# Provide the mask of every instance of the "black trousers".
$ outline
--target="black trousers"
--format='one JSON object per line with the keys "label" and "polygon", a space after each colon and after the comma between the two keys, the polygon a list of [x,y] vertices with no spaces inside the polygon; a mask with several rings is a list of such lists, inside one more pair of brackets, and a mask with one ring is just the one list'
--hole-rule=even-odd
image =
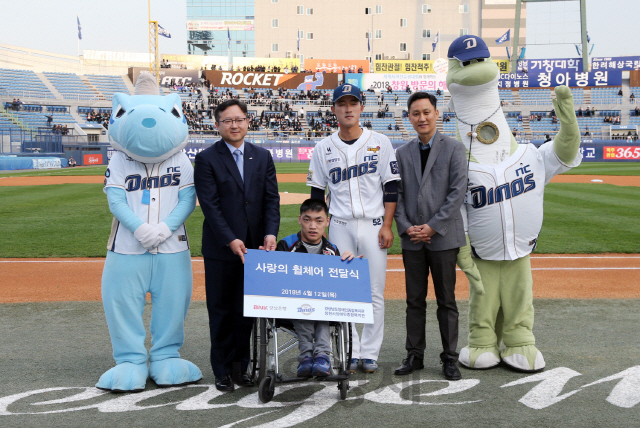
{"label": "black trousers", "polygon": [[211,349],[210,358],[213,371],[215,376],[234,375],[233,371],[246,371],[250,358],[250,336],[254,318],[243,317],[244,281],[244,266],[240,259],[232,261],[227,261],[204,258],[206,294],[211,343]]}
{"label": "black trousers", "polygon": [[408,353],[422,358],[426,347],[425,336],[426,314],[426,301],[429,271],[431,271],[437,304],[437,316],[443,349],[440,357],[442,361],[450,359],[456,361],[459,355],[456,351],[458,339],[458,312],[455,297],[455,291],[456,275],[455,271],[458,248],[441,251],[431,251],[424,247],[419,251],[402,250],[403,260],[405,271],[407,302],[406,315],[406,349]]}

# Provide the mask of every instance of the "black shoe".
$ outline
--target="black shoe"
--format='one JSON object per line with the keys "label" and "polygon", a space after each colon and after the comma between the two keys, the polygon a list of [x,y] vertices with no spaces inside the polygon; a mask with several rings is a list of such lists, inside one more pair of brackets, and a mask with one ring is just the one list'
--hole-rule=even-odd
{"label": "black shoe", "polygon": [[456,364],[456,361],[452,360],[445,360],[443,363],[443,369],[444,377],[448,380],[461,380],[461,374]]}
{"label": "black shoe", "polygon": [[416,356],[417,355],[409,354],[406,359],[402,360],[402,365],[395,370],[394,375],[405,375],[413,373],[414,370],[419,370],[424,368],[423,359]]}
{"label": "black shoe", "polygon": [[237,385],[249,387],[250,386],[254,386],[254,383],[250,376],[246,373],[243,373],[234,380]]}
{"label": "black shoe", "polygon": [[217,375],[215,378],[215,385],[217,390],[221,391],[230,392],[234,391],[234,386],[231,377],[228,375],[218,377]]}

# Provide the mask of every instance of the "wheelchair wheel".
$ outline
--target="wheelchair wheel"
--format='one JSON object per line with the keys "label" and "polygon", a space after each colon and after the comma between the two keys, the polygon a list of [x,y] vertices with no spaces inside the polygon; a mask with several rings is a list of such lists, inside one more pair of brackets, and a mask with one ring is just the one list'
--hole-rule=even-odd
{"label": "wheelchair wheel", "polygon": [[260,338],[260,319],[256,318],[253,325],[252,332],[250,338],[250,361],[247,369],[247,373],[253,381],[257,383],[261,380],[259,377],[259,366],[260,368],[259,360],[260,352],[259,354]]}
{"label": "wheelchair wheel", "polygon": [[331,331],[331,339],[332,351],[331,355],[332,359],[331,364],[332,375],[336,375],[349,373],[349,368],[352,351],[351,323],[336,323]]}
{"label": "wheelchair wheel", "polygon": [[344,401],[347,397],[348,392],[349,388],[349,380],[347,379],[338,383],[338,388],[340,392],[340,399]]}
{"label": "wheelchair wheel", "polygon": [[269,369],[267,366],[267,362],[269,339],[269,333],[267,323],[267,319],[261,318],[257,320],[258,322],[259,339],[257,343],[259,344],[258,354],[257,358],[258,362],[258,374],[257,381],[260,382],[264,379]]}
{"label": "wheelchair wheel", "polygon": [[275,387],[271,387],[271,376],[266,376],[260,381],[258,393],[259,393],[259,398],[262,403],[267,403],[271,401],[274,395]]}

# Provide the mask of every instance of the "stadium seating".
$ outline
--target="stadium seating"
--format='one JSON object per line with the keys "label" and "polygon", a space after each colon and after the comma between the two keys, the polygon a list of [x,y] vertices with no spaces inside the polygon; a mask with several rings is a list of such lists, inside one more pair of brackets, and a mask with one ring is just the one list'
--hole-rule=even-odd
{"label": "stadium seating", "polygon": [[32,98],[53,99],[55,97],[36,74],[32,71],[24,70],[0,69],[0,95],[13,96],[20,98]]}
{"label": "stadium seating", "polygon": [[45,72],[44,74],[57,90],[62,95],[64,99],[87,100],[97,98],[98,94],[90,89],[80,78],[78,75],[71,73],[51,73]]}
{"label": "stadium seating", "polygon": [[620,104],[623,98],[617,94],[619,93],[620,87],[603,87],[597,88],[591,88],[591,104]]}
{"label": "stadium seating", "polygon": [[114,93],[118,92],[122,93],[129,94],[129,91],[123,80],[121,76],[95,75],[84,75],[91,84],[93,86],[101,92],[107,100],[111,100]]}

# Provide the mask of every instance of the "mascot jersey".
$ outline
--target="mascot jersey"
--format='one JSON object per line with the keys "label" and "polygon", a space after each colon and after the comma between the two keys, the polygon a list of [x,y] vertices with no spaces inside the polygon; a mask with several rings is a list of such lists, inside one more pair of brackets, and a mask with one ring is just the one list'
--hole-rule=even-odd
{"label": "mascot jersey", "polygon": [[469,186],[465,201],[468,220],[468,232],[474,257],[488,260],[514,260],[530,254],[534,249],[542,225],[544,186],[556,175],[577,166],[582,162],[578,155],[570,165],[565,165],[558,157],[550,142],[537,149],[533,144],[522,144],[507,160],[495,165],[475,163],[471,162],[469,168]]}
{"label": "mascot jersey", "polygon": [[[147,164],[139,162],[120,152],[116,152],[110,161],[105,180],[105,192],[111,187],[125,189],[127,204],[141,221],[152,225],[164,222],[178,204],[179,200],[178,194],[180,190],[193,186],[193,169],[190,161],[184,152],[176,153],[166,160],[156,164]],[[114,217],[107,248],[115,253],[124,254],[144,254],[146,251],[130,230],[125,227]],[[151,254],[162,253],[176,253],[189,249],[186,227],[182,223],[175,232],[158,247],[150,250]]]}

